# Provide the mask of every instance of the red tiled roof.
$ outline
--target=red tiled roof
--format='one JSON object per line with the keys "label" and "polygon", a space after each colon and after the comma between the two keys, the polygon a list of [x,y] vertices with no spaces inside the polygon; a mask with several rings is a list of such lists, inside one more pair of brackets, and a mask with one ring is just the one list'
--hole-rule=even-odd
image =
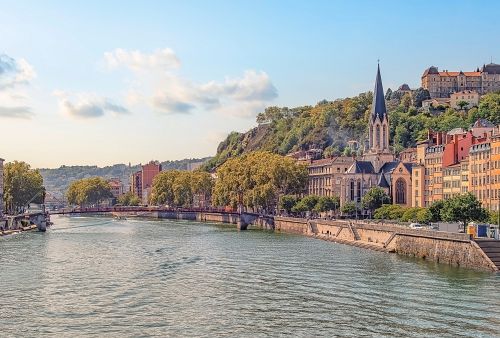
{"label": "red tiled roof", "polygon": [[[459,72],[439,72],[439,75],[442,76],[453,76],[451,77],[457,76],[461,73]],[[481,76],[481,72],[464,72],[462,73],[466,76],[472,77],[473,76]]]}

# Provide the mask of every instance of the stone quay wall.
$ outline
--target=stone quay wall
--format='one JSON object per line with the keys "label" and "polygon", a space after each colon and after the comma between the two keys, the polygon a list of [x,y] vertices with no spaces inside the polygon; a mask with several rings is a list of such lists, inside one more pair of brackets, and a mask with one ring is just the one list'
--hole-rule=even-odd
{"label": "stone quay wall", "polygon": [[297,218],[275,217],[275,231],[307,235],[358,246],[362,243],[369,244],[373,248],[381,247],[388,251],[446,264],[481,270],[498,271],[496,267],[475,242],[470,240],[466,234],[454,233],[420,229],[411,229],[406,227],[390,224],[362,221],[330,220],[309,220]]}

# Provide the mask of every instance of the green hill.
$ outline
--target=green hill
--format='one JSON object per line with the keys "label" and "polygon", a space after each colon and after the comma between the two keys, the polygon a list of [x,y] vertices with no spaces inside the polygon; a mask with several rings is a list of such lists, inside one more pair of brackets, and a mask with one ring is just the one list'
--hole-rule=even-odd
{"label": "green hill", "polygon": [[[284,155],[300,150],[322,148],[324,157],[348,153],[347,142],[351,140],[357,141],[363,147],[366,137],[372,99],[372,92],[367,92],[351,98],[338,99],[334,101],[320,101],[314,106],[306,106],[293,108],[281,107],[270,107],[256,117],[258,126],[245,133],[232,132],[218,147],[216,155],[203,167],[207,170],[213,170],[231,157],[255,150],[265,150]],[[483,96],[478,107],[456,111],[450,108],[438,107],[426,111],[421,108],[423,99],[428,98],[428,92],[420,88],[410,93],[388,90],[386,94],[386,101],[390,122],[390,138],[395,151],[398,152],[405,148],[414,147],[417,141],[425,139],[428,129],[447,131],[457,127],[467,128],[479,118],[484,118],[495,124],[500,124],[500,93],[491,93]]]}

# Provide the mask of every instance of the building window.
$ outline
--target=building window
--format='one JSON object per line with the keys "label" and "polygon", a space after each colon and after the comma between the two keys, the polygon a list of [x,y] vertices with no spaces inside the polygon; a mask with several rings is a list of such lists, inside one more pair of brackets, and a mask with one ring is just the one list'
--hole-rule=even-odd
{"label": "building window", "polygon": [[376,128],[376,145],[377,149],[380,149],[380,125],[377,125]]}
{"label": "building window", "polygon": [[354,199],[354,181],[351,180],[350,183],[350,191],[349,198],[352,202]]}
{"label": "building window", "polygon": [[396,204],[406,204],[406,183],[404,179],[400,178],[398,178],[396,182]]}
{"label": "building window", "polygon": [[386,139],[386,133],[387,133],[386,129],[386,125],[384,123],[383,128],[383,148],[385,149],[387,148]]}

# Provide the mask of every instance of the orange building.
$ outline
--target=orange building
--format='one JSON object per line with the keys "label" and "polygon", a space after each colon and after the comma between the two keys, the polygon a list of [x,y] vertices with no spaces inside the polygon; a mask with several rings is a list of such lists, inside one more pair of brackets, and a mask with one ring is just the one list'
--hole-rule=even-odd
{"label": "orange building", "polygon": [[490,194],[492,197],[491,209],[494,211],[500,211],[500,134],[496,134],[491,139],[491,174],[491,190]]}
{"label": "orange building", "polygon": [[492,205],[491,192],[491,176],[492,172],[491,157],[491,144],[489,140],[472,145],[470,149],[469,162],[469,191],[473,193],[482,203],[484,208],[491,209]]}

